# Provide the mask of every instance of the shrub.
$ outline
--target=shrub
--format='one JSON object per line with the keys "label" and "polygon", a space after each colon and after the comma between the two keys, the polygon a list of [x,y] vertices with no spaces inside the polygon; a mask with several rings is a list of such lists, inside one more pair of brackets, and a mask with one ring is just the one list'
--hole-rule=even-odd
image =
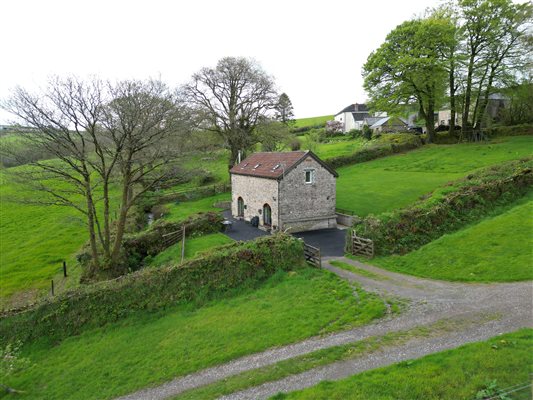
{"label": "shrub", "polygon": [[472,174],[461,180],[451,183],[409,207],[375,217],[369,216],[355,223],[353,229],[358,236],[369,238],[373,240],[376,254],[386,255],[391,254],[403,254],[416,249],[438,238],[446,233],[453,232],[471,222],[480,220],[494,207],[511,203],[526,194],[533,183],[533,158],[499,164]]}
{"label": "shrub", "polygon": [[512,136],[529,135],[533,135],[533,124],[521,124],[523,125],[505,126],[498,126],[487,129],[485,133],[490,137],[499,136]]}
{"label": "shrub", "polygon": [[347,135],[350,137],[355,139],[356,138],[364,137],[363,136],[363,130],[353,129],[349,131],[348,130]]}
{"label": "shrub", "polygon": [[299,139],[295,137],[295,138],[292,139],[289,144],[292,151],[295,151],[300,150],[301,146],[301,143]]}
{"label": "shrub", "polygon": [[375,141],[351,154],[331,158],[327,159],[327,163],[333,168],[337,168],[345,165],[349,165],[359,163],[417,148],[423,145],[421,138],[412,134],[384,134],[381,138]]}
{"label": "shrub", "polygon": [[372,132],[371,128],[368,125],[364,125],[363,128],[363,137],[368,140],[371,140],[372,136]]}
{"label": "shrub", "polygon": [[280,270],[292,270],[303,265],[303,242],[289,235],[280,233],[248,242],[237,242],[221,247],[216,251],[178,266],[145,269],[116,280],[80,288],[46,301],[33,308],[17,314],[0,318],[0,342],[7,343],[15,338],[26,342],[38,338],[44,338],[54,342],[79,333],[87,329],[101,326],[124,318],[140,310],[159,310],[183,302],[194,302],[200,303],[238,288],[255,286]]}

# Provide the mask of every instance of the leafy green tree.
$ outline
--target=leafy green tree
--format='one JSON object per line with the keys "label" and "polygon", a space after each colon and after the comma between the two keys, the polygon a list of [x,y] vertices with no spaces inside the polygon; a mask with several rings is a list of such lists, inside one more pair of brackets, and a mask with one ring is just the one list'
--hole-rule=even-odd
{"label": "leafy green tree", "polygon": [[528,35],[527,31],[528,25],[531,21],[533,7],[531,3],[515,4],[510,0],[459,0],[458,5],[461,23],[461,28],[467,60],[464,66],[464,100],[462,116],[463,134],[469,134],[473,128],[478,132],[481,128],[481,124],[489,99],[495,88],[504,86],[514,79],[512,77],[529,53],[525,39]]}
{"label": "leafy green tree", "polygon": [[293,125],[295,121],[294,118],[293,106],[291,101],[289,97],[286,93],[282,93],[279,98],[279,99],[275,108],[276,110],[276,119],[284,124],[288,126]]}
{"label": "leafy green tree", "polygon": [[262,150],[267,152],[278,151],[284,148],[291,138],[290,132],[288,126],[280,121],[264,119],[257,126],[254,132],[257,140],[261,143]]}
{"label": "leafy green tree", "polygon": [[371,107],[391,113],[399,113],[407,104],[415,102],[418,106],[420,116],[424,118],[429,142],[434,141],[434,112],[444,98],[446,75],[446,64],[441,55],[448,48],[453,40],[453,28],[447,18],[427,18],[407,21],[401,24],[388,34],[384,43],[369,56],[363,68],[364,86],[370,98]]}

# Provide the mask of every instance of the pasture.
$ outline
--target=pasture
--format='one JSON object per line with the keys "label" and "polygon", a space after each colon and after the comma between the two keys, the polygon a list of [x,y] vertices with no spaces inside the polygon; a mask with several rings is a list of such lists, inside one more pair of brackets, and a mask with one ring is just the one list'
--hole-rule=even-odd
{"label": "pasture", "polygon": [[499,138],[489,143],[469,143],[453,145],[430,145],[402,154],[344,167],[338,169],[339,177],[337,181],[337,207],[351,211],[360,216],[375,215],[406,206],[414,202],[421,196],[448,182],[458,179],[477,169],[505,161],[530,156],[533,152],[533,137],[529,136]]}
{"label": "pasture", "polygon": [[317,125],[322,124],[322,125],[326,123],[326,121],[334,119],[334,115],[324,115],[326,116],[322,116],[305,118],[296,119],[295,122],[295,127],[299,128],[302,127],[314,126]]}

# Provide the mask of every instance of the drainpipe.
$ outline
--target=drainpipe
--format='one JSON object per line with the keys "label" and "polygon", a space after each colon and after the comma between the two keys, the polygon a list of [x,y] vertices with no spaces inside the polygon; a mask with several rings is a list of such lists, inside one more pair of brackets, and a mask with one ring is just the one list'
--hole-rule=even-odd
{"label": "drainpipe", "polygon": [[241,162],[241,150],[239,150],[238,153],[238,164],[242,163]]}

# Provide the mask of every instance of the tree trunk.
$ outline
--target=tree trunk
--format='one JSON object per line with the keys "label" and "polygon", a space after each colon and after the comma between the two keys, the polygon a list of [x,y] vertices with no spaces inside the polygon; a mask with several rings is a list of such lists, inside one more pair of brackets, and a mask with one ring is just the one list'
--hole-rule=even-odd
{"label": "tree trunk", "polygon": [[449,133],[450,137],[455,135],[455,130],[456,108],[456,101],[455,94],[456,90],[455,85],[455,63],[453,60],[454,55],[452,53],[452,60],[450,64],[449,82],[450,98],[450,110]]}
{"label": "tree trunk", "polygon": [[469,61],[465,92],[464,105],[462,117],[462,132],[461,130],[463,136],[468,136],[470,130],[468,121],[471,102],[472,81],[474,68],[475,53],[475,49],[472,49]]}
{"label": "tree trunk", "polygon": [[124,177],[124,183],[122,193],[121,206],[118,218],[116,222],[116,227],[115,238],[111,255],[111,263],[114,264],[117,262],[120,255],[120,251],[122,246],[122,241],[124,234],[128,211],[129,207],[130,181],[129,175]]}
{"label": "tree trunk", "polygon": [[87,219],[89,235],[89,239],[91,251],[92,261],[94,267],[98,268],[100,264],[99,259],[95,228],[95,220],[92,194],[90,182],[86,180],[86,190],[87,212]]}
{"label": "tree trunk", "polygon": [[109,182],[105,181],[103,187],[103,192],[104,214],[104,244],[103,242],[104,257],[109,260],[110,257],[110,245],[111,241],[110,226],[110,213],[109,190],[108,183]]}
{"label": "tree trunk", "polygon": [[428,143],[433,143],[435,139],[435,128],[434,115],[435,101],[433,98],[429,98],[426,113],[426,127],[427,133]]}

